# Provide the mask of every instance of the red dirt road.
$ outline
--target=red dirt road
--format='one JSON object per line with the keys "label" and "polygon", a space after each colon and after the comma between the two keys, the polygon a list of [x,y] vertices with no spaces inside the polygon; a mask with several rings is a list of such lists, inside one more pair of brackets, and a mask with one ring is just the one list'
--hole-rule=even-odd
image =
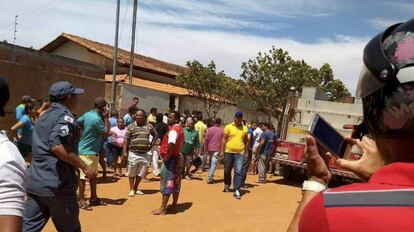
{"label": "red dirt road", "polygon": [[[154,179],[150,183],[141,182],[140,189],[146,194],[142,196],[128,197],[128,179],[125,177],[118,179],[111,177],[100,179],[102,183],[98,185],[98,196],[109,202],[107,206],[94,207],[92,211],[81,210],[80,219],[83,231],[90,232],[110,232],[149,231],[153,232],[160,231],[247,231],[251,232],[256,231],[260,232],[271,231],[286,231],[290,221],[295,211],[301,196],[300,189],[285,181],[280,177],[270,177],[268,184],[256,184],[257,176],[249,176],[247,181],[252,187],[246,190],[246,194],[239,200],[234,199],[231,193],[222,193],[223,169],[218,169],[216,178],[218,183],[206,185],[206,173],[196,175],[196,179],[182,181],[182,189],[179,201],[180,209],[174,214],[168,214],[164,216],[153,216],[150,212],[160,206],[161,196],[159,192],[159,182]],[[50,219],[44,231],[56,231]],[[89,187],[85,193],[89,193]]]}

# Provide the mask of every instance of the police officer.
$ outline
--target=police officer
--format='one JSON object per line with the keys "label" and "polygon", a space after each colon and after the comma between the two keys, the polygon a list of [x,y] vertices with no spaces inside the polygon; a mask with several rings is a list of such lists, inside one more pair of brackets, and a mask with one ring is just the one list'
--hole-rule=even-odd
{"label": "police officer", "polygon": [[71,112],[77,104],[77,95],[83,93],[84,89],[74,88],[68,81],[61,81],[53,84],[50,89],[50,93],[51,106],[38,120],[34,128],[32,144],[33,158],[28,174],[29,178],[29,184],[27,190],[27,200],[23,222],[23,231],[41,231],[51,216],[57,231],[81,231],[79,219],[79,209],[76,196],[76,192],[78,183],[78,178],[76,172],[79,167],[89,178],[95,177],[94,170],[81,161],[76,153],[79,139],[79,132],[77,123],[75,118]]}

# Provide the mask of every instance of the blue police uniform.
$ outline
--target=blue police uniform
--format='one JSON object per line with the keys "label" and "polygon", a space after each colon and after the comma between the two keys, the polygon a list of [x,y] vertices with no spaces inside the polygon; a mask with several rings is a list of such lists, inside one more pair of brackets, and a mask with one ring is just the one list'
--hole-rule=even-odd
{"label": "blue police uniform", "polygon": [[[78,179],[75,167],[60,159],[50,151],[52,148],[58,145],[64,145],[68,151],[76,152],[80,135],[77,123],[75,118],[68,108],[60,103],[54,102],[50,107],[37,121],[33,132],[32,145],[32,162],[28,172],[29,182],[27,189],[28,198],[23,221],[23,231],[41,231],[51,216],[57,231],[80,231],[79,210],[76,194],[78,183]],[[69,93],[73,94],[74,88],[67,82],[62,85],[58,85],[58,90],[64,88],[69,88]],[[56,92],[52,89],[59,82],[51,87],[51,95]]]}

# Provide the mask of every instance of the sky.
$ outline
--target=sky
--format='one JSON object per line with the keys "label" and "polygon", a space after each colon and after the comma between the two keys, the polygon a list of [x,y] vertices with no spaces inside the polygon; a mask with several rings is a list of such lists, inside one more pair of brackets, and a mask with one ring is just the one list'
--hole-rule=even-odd
{"label": "sky", "polygon": [[[413,1],[393,0],[291,0],[287,1],[275,0],[138,0],[138,12],[135,51],[141,54],[184,66],[188,60],[194,59],[206,64],[212,60],[216,63],[217,69],[234,78],[240,78],[242,62],[255,57],[258,52],[266,52],[274,46],[286,50],[295,59],[302,59],[317,69],[325,63],[330,63],[336,78],[342,80],[353,95],[354,95],[362,63],[362,51],[369,39],[382,31],[389,25],[410,19],[414,10]],[[18,15],[16,41],[17,45],[39,49],[64,32],[81,36],[96,41],[113,45],[115,40],[116,0],[2,0],[2,11],[0,15],[0,41],[6,40],[13,44],[15,15]],[[129,50],[131,42],[132,8],[133,0],[121,0],[119,31],[119,47]]]}

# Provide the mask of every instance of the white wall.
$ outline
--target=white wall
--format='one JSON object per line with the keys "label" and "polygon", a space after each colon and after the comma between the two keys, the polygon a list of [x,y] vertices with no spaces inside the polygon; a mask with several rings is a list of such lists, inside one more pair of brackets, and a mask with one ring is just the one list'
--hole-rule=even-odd
{"label": "white wall", "polygon": [[120,111],[122,116],[127,112],[127,108],[128,108],[132,101],[133,97],[138,96],[139,98],[139,102],[138,107],[144,109],[148,113],[151,108],[153,107],[157,108],[159,113],[164,113],[167,108],[168,108],[169,104],[169,94],[164,92],[154,90],[130,85],[126,84],[121,84],[120,100],[120,104],[121,108]]}
{"label": "white wall", "polygon": [[78,44],[71,41],[68,41],[61,46],[54,50],[53,53],[54,54],[74,59],[93,64],[102,67],[106,68],[105,66],[106,58],[102,56],[95,53],[90,52],[89,50],[82,46]]}

